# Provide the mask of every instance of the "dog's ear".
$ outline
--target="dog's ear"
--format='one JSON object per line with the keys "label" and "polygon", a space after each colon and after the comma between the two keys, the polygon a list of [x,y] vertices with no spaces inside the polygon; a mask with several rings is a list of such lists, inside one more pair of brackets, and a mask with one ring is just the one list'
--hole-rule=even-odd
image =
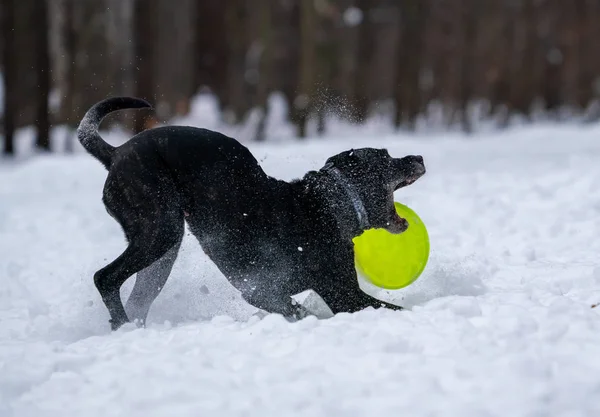
{"label": "dog's ear", "polygon": [[327,160],[325,164],[322,168],[322,170],[326,171],[332,169],[334,167],[334,163],[332,161],[328,160]]}

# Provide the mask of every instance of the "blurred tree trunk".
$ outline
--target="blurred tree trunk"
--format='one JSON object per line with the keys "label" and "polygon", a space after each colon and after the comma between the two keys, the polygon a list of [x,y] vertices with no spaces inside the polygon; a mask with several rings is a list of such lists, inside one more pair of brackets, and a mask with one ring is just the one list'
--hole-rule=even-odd
{"label": "blurred tree trunk", "polygon": [[27,126],[35,124],[37,106],[38,80],[36,69],[36,30],[32,30],[32,23],[35,19],[36,7],[36,0],[18,0],[13,3],[13,7],[14,17],[13,21],[15,49],[13,54],[10,59],[14,62],[15,67],[15,85],[16,91],[14,99],[15,110],[15,127]]}
{"label": "blurred tree trunk", "polygon": [[469,112],[469,104],[473,97],[474,90],[473,85],[474,82],[473,77],[474,73],[473,69],[477,65],[475,52],[477,29],[477,20],[479,17],[479,9],[478,2],[481,0],[462,0],[462,8],[461,12],[463,25],[463,38],[461,62],[460,92],[459,101],[460,118],[462,129],[465,133],[471,133],[473,129],[471,124]]}
{"label": "blurred tree trunk", "polygon": [[395,100],[396,106],[394,122],[397,128],[403,125],[410,129],[414,129],[417,117],[422,110],[420,84],[420,78],[424,53],[424,46],[425,28],[427,17],[427,0],[404,0],[399,10],[400,16],[401,28],[396,61]]}
{"label": "blurred tree trunk", "polygon": [[75,0],[63,0],[62,4],[64,20],[62,28],[62,39],[64,54],[64,76],[62,88],[61,121],[66,123],[65,152],[70,153],[74,151],[75,132],[76,122],[71,116],[74,105],[76,69],[75,71],[76,50],[77,44],[76,38],[77,34],[75,25],[74,4]]}
{"label": "blurred tree trunk", "polygon": [[[190,98],[194,91],[194,80],[195,64],[189,52],[194,50],[196,35],[194,28],[195,8],[200,3],[193,0],[178,0],[176,8],[171,0],[157,0],[153,16],[149,16],[155,29],[149,41],[148,48],[152,48],[150,54],[154,56],[152,60],[154,93],[153,97],[156,102],[156,115],[159,121],[167,120],[175,116],[183,116],[189,113],[190,105]],[[155,6],[149,5],[150,10]],[[144,68],[145,72],[149,68]]]}
{"label": "blurred tree trunk", "polygon": [[536,57],[540,57],[535,47],[539,47],[537,40],[538,21],[536,17],[537,13],[535,9],[535,0],[524,0],[520,10],[521,18],[517,20],[521,36],[517,43],[520,45],[520,52],[514,56],[514,62],[512,66],[512,72],[509,85],[510,92],[509,107],[511,113],[515,111],[529,117],[532,109],[532,105],[539,91],[540,86],[536,62]]}
{"label": "blurred tree trunk", "polygon": [[221,111],[228,105],[224,102],[228,95],[228,62],[229,58],[228,49],[228,33],[226,23],[226,10],[229,3],[219,0],[204,0],[196,6],[195,45],[192,56],[195,62],[195,72],[194,91],[191,93],[196,93],[200,87],[208,87],[220,100]]}
{"label": "blurred tree trunk", "polygon": [[50,130],[49,109],[48,102],[50,90],[49,24],[48,7],[47,0],[38,0],[34,9],[34,17],[33,24],[36,29],[36,46],[35,50],[36,56],[36,69],[38,81],[36,121],[35,121],[37,133],[36,140],[36,144],[37,148],[50,152]]}
{"label": "blurred tree trunk", "polygon": [[541,77],[541,92],[544,103],[546,113],[552,117],[556,117],[563,98],[562,93],[562,81],[564,58],[564,51],[559,41],[559,36],[560,24],[563,18],[559,14],[561,11],[559,6],[562,2],[552,1],[544,8],[539,6],[536,16],[542,16],[541,31],[542,70]]}
{"label": "blurred tree trunk", "polygon": [[494,8],[491,13],[502,16],[502,28],[500,32],[500,36],[498,49],[500,50],[499,56],[491,75],[491,86],[490,90],[491,112],[499,116],[499,125],[504,128],[508,125],[512,111],[510,104],[510,79],[515,67],[518,56],[516,49],[515,30],[515,23],[519,17],[514,7],[506,7],[503,3]]}
{"label": "blurred tree trunk", "polygon": [[75,17],[74,2],[78,0],[63,0],[63,8],[62,12],[64,17],[64,21],[62,27],[62,43],[65,56],[63,61],[64,63],[64,69],[62,109],[61,119],[65,121],[68,125],[74,127],[76,120],[72,120],[69,113],[73,106],[76,72],[75,67],[75,63],[77,56],[77,30],[75,22]]}
{"label": "blurred tree trunk", "polygon": [[317,134],[321,136],[326,132],[326,116],[332,112],[339,112],[339,102],[334,102],[336,65],[339,64],[340,56],[339,49],[339,41],[336,35],[336,25],[339,24],[339,17],[334,9],[328,9],[327,13],[323,15],[319,22],[318,38],[316,42],[316,59],[318,63],[318,83],[319,89],[316,99],[315,107],[317,120]]}
{"label": "blurred tree trunk", "polygon": [[261,50],[259,66],[258,82],[256,88],[256,105],[260,112],[259,119],[256,130],[255,141],[264,141],[266,138],[266,122],[269,112],[269,107],[268,98],[270,90],[272,59],[273,36],[272,31],[272,9],[274,5],[268,0],[261,0],[259,12],[260,13],[259,34]]}
{"label": "blurred tree trunk", "polygon": [[298,83],[298,92],[293,104],[296,115],[295,119],[299,138],[305,138],[307,135],[307,127],[313,107],[313,102],[314,98],[316,58],[315,47],[316,14],[314,1],[310,0],[300,2],[300,40],[301,44],[300,53],[300,71]]}
{"label": "blurred tree trunk", "polygon": [[248,43],[247,38],[247,25],[248,13],[246,0],[228,0],[226,12],[226,22],[229,52],[228,66],[227,75],[228,73],[227,89],[228,93],[225,99],[227,106],[227,112],[230,117],[230,122],[237,123],[244,117],[249,108],[246,90],[246,64],[245,60]]}
{"label": "blurred tree trunk", "polygon": [[372,63],[374,59],[375,47],[375,26],[370,15],[372,0],[357,0],[356,7],[362,12],[362,19],[358,29],[358,42],[355,70],[352,104],[354,113],[353,118],[355,122],[362,123],[367,119],[370,100],[369,91]]}
{"label": "blurred tree trunk", "polygon": [[[134,0],[105,0],[107,10],[105,19],[107,20],[106,35],[106,41],[108,53],[107,60],[107,77],[110,81],[110,95],[133,95],[134,91],[135,71],[134,66],[133,19]],[[111,119],[129,129],[133,129],[135,117],[149,113],[145,112],[119,112],[112,115]]]}
{"label": "blurred tree trunk", "polygon": [[287,120],[295,125],[297,113],[295,110],[294,103],[297,93],[298,83],[300,71],[299,65],[300,49],[300,6],[297,1],[288,3],[279,3],[279,7],[273,10],[274,16],[273,22],[274,26],[274,33],[276,37],[273,42],[273,69],[272,73],[274,88],[282,92],[288,105],[286,116]]}
{"label": "blurred tree trunk", "polygon": [[[82,1],[76,0],[66,0],[65,6],[64,43],[65,56],[53,59],[62,59],[65,70],[63,74],[64,78],[58,83],[65,86],[61,103],[61,113],[64,122],[73,127],[77,125],[87,110],[95,103],[115,93],[116,88],[113,75],[114,55],[107,38],[107,29],[112,23],[109,18],[107,0]],[[115,120],[112,115],[110,119]]]}
{"label": "blurred tree trunk", "polygon": [[[135,88],[135,96],[149,101],[153,106],[156,105],[155,80],[155,50],[154,46],[158,20],[157,9],[157,0],[134,0],[133,19],[134,54]],[[146,129],[148,125],[148,119],[140,114],[135,115],[134,130],[137,134]]]}
{"label": "blurred tree trunk", "polygon": [[16,125],[16,114],[17,110],[16,105],[17,101],[16,66],[15,55],[16,57],[15,20],[15,13],[14,0],[2,0],[1,7],[2,5],[2,36],[3,40],[2,49],[3,76],[4,80],[4,109],[3,126],[4,142],[3,153],[7,155],[14,155],[14,136]]}
{"label": "blurred tree trunk", "polygon": [[575,58],[577,71],[576,76],[575,95],[574,100],[583,110],[587,109],[590,105],[593,99],[593,79],[594,79],[592,58],[594,59],[594,36],[591,29],[594,23],[591,8],[586,0],[574,0],[575,21],[570,29],[573,37],[572,41],[575,49]]}
{"label": "blurred tree trunk", "polygon": [[584,89],[589,88],[591,96],[589,108],[587,109],[585,121],[589,123],[594,123],[600,121],[600,85],[595,81],[600,73],[600,58],[599,54],[589,52],[596,49],[596,44],[595,39],[600,39],[600,27],[597,23],[600,19],[600,3],[593,1],[587,3],[586,13],[588,20],[588,35],[587,48],[588,54],[586,63],[589,74],[593,81],[591,87],[581,86],[580,88]]}
{"label": "blurred tree trunk", "polygon": [[547,61],[544,66],[542,92],[545,109],[553,118],[557,117],[557,112],[559,108],[563,103],[563,99],[561,90],[562,66],[562,58],[560,49],[553,45],[546,48]]}

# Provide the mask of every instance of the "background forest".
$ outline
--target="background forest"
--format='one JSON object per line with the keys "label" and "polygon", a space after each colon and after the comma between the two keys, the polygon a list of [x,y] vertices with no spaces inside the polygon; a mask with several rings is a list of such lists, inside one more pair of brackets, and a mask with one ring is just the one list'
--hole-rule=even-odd
{"label": "background forest", "polygon": [[154,115],[121,114],[110,119],[136,131],[189,113],[192,99],[202,92],[216,98],[223,123],[233,126],[244,123],[254,114],[248,140],[265,140],[270,93],[278,93],[285,99],[287,120],[295,126],[295,136],[304,137],[311,122],[319,133],[327,131],[327,115],[331,114],[358,125],[374,114],[397,128],[411,130],[427,124],[473,132],[481,120],[488,120],[501,129],[515,120],[579,118],[583,123],[600,119],[600,55],[595,41],[600,38],[600,0],[43,0],[0,0],[3,86],[3,111],[4,153],[13,153],[15,128],[36,124],[37,147],[51,149],[50,125],[76,126],[90,105],[110,95],[133,95],[146,98],[157,106]]}

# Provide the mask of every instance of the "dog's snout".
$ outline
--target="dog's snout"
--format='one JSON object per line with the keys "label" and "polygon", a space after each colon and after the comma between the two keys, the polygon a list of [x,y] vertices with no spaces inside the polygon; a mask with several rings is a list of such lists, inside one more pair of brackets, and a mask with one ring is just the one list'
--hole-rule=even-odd
{"label": "dog's snout", "polygon": [[426,170],[423,157],[420,155],[413,155],[411,159],[412,164],[412,168],[411,168],[414,175],[421,176],[425,174]]}
{"label": "dog's snout", "polygon": [[408,155],[404,157],[399,159],[394,159],[394,166],[398,168],[402,172],[406,175],[410,172],[416,172],[421,175],[425,173],[425,169],[424,158],[420,155]]}

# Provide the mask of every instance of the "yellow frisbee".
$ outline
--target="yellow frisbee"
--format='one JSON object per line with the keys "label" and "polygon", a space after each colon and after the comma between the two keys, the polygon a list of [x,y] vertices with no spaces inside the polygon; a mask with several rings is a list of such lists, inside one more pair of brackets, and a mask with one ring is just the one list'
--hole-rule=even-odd
{"label": "yellow frisbee", "polygon": [[409,224],[408,230],[400,234],[393,234],[384,229],[370,229],[354,239],[355,265],[359,272],[368,280],[376,286],[386,289],[399,289],[407,286],[414,282],[423,271],[428,261],[430,249],[428,232],[423,222],[414,211],[402,204],[395,202],[395,207],[399,216],[406,219]]}

